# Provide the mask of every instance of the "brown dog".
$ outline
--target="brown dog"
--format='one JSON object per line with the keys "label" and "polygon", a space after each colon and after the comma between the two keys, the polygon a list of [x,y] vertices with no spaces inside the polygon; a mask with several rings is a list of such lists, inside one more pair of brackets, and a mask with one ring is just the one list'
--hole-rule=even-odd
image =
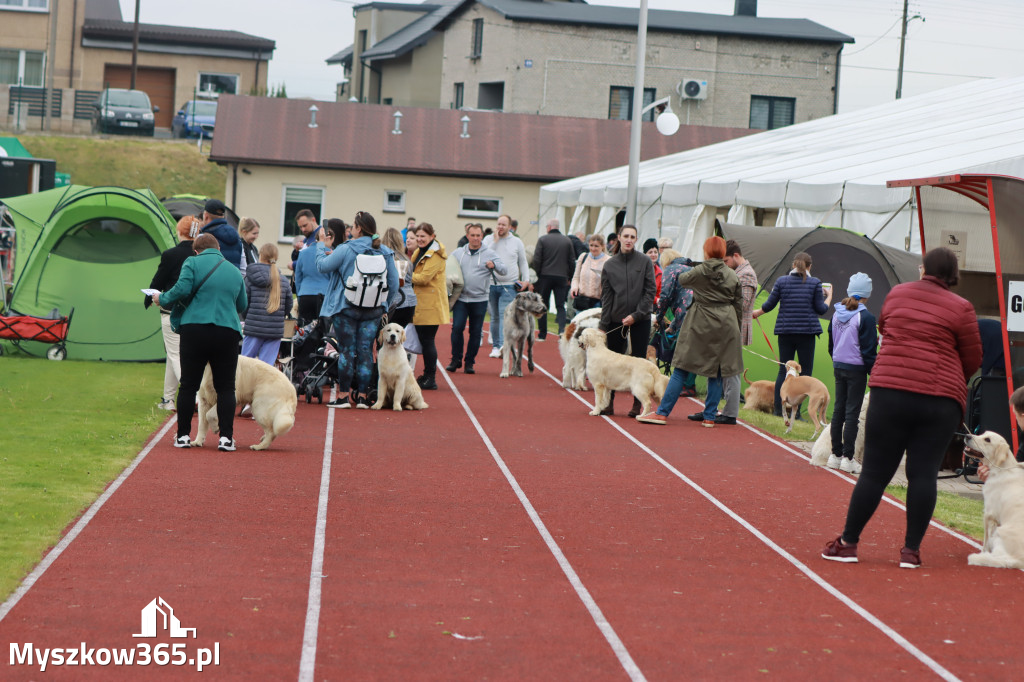
{"label": "brown dog", "polygon": [[800,405],[807,399],[809,403],[808,413],[816,427],[811,440],[816,439],[821,429],[827,425],[825,420],[830,397],[827,387],[819,380],[811,376],[800,376],[801,366],[795,361],[791,360],[785,363],[787,370],[786,376],[780,390],[784,418],[788,434],[792,429],[792,422]]}
{"label": "brown dog", "polygon": [[767,380],[760,380],[751,382],[747,377],[745,368],[742,376],[749,386],[744,393],[744,403],[746,408],[772,414],[774,409],[774,382]]}

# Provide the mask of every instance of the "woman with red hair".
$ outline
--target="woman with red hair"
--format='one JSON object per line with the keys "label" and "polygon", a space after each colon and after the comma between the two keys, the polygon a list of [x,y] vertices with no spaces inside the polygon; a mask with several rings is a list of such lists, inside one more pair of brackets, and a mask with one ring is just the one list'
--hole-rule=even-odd
{"label": "woman with red hair", "polygon": [[704,410],[687,417],[691,420],[702,422],[705,427],[714,427],[718,406],[723,390],[723,378],[742,373],[741,340],[740,332],[743,310],[743,293],[738,277],[725,263],[726,242],[722,237],[714,236],[705,241],[703,248],[705,261],[678,276],[677,284],[692,289],[694,296],[694,303],[687,313],[680,329],[672,362],[674,370],[663,398],[656,410],[638,417],[639,422],[655,424],[665,424],[683,388],[687,371],[708,378],[708,390]]}

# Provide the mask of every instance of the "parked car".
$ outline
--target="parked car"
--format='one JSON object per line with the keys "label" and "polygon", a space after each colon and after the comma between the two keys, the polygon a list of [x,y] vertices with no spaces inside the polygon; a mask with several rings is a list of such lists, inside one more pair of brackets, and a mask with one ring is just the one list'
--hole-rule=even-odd
{"label": "parked car", "polygon": [[217,110],[217,102],[208,100],[190,100],[181,107],[172,120],[172,135],[177,138],[202,136],[212,139]]}
{"label": "parked car", "polygon": [[155,127],[154,113],[159,112],[159,107],[152,106],[148,95],[140,90],[109,88],[102,91],[93,105],[92,122],[92,132],[122,132],[153,136]]}

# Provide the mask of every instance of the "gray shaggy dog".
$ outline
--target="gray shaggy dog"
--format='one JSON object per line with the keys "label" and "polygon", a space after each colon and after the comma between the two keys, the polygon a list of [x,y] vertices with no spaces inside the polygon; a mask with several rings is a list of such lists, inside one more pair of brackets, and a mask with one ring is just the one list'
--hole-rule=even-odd
{"label": "gray shaggy dog", "polygon": [[544,316],[547,312],[547,308],[539,295],[532,292],[520,292],[506,308],[503,319],[502,371],[498,377],[506,379],[509,375],[523,377],[521,365],[525,345],[529,371],[534,372],[533,348],[534,342],[533,332],[536,326],[535,319]]}

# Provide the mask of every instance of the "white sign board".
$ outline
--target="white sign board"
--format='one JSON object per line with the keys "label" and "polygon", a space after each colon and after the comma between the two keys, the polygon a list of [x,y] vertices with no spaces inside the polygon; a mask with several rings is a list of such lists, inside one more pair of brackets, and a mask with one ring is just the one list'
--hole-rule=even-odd
{"label": "white sign board", "polygon": [[1007,315],[1007,330],[1011,332],[1020,332],[1024,331],[1024,281],[1009,281],[1008,286]]}
{"label": "white sign board", "polygon": [[967,231],[942,230],[939,245],[949,249],[956,255],[959,269],[965,269],[966,265],[966,251]]}

